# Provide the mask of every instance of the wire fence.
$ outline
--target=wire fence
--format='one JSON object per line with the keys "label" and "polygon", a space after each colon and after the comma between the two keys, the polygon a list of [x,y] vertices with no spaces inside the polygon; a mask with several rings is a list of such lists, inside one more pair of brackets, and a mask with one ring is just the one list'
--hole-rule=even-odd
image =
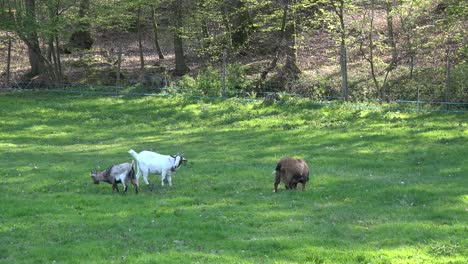
{"label": "wire fence", "polygon": [[[207,94],[203,91],[188,88],[170,87],[146,87],[137,85],[133,86],[111,86],[65,83],[31,82],[17,82],[11,87],[0,88],[0,91],[7,92],[37,92],[88,95],[123,96],[139,96],[143,97],[147,96],[168,97],[183,95],[193,98],[209,100],[225,100],[229,99],[250,102],[260,102],[268,100],[281,102],[291,98],[304,98],[310,100],[310,103],[321,106],[336,106],[342,104],[341,97],[325,96],[311,99],[298,94],[285,92],[234,90],[226,90],[223,96],[220,90],[218,94]],[[375,109],[392,110],[396,111],[401,110],[429,112],[468,113],[468,102],[440,102],[417,100],[393,100],[385,103],[376,101],[369,100],[359,102],[349,103],[351,107],[358,108]]]}

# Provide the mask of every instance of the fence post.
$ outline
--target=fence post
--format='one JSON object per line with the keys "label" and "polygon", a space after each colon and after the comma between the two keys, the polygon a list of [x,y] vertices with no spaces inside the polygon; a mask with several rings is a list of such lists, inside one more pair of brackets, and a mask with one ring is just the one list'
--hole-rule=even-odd
{"label": "fence post", "polygon": [[[446,52],[446,83],[445,81],[446,88],[445,102],[450,102],[451,90],[450,92],[451,87],[450,87],[451,69],[450,50],[450,46],[448,46]],[[446,110],[449,110],[449,106],[450,105],[446,104]]]}
{"label": "fence post", "polygon": [[226,86],[225,82],[226,76],[226,49],[224,49],[223,52],[222,73],[222,97],[225,97],[226,95]]}
{"label": "fence post", "polygon": [[421,111],[420,110],[420,88],[418,84],[417,97],[417,112]]}
{"label": "fence post", "polygon": [[122,54],[122,48],[119,44],[118,51],[117,57],[118,55],[117,62],[117,68],[116,85],[119,86],[120,84],[120,78],[121,70]]}
{"label": "fence post", "polygon": [[10,86],[11,72],[10,67],[11,69],[11,57],[12,41],[7,31],[8,44],[7,53],[7,57],[6,80],[6,84],[9,89]]}

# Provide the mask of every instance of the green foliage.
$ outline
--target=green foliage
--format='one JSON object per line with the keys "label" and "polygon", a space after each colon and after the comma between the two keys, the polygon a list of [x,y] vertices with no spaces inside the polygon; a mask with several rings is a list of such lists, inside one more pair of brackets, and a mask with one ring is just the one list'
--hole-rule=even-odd
{"label": "green foliage", "polygon": [[248,77],[246,74],[246,67],[239,64],[229,64],[228,66],[226,80],[226,88],[229,90],[237,90],[239,91],[247,89],[251,87],[252,85],[252,81],[248,79]]}
{"label": "green foliage", "polygon": [[[182,88],[186,88],[194,90],[192,93],[201,92],[201,95],[210,96],[221,96],[222,84],[222,77],[220,72],[216,69],[210,66],[199,72],[195,79],[188,75],[184,75],[181,79],[177,81],[177,87]],[[227,70],[226,77],[226,91],[233,90],[236,92],[231,95],[235,95],[239,93],[243,90],[249,88],[251,84],[247,77],[245,73],[245,67],[238,65],[229,65]]]}
{"label": "green foliage", "polygon": [[208,66],[208,67],[200,71],[196,78],[196,89],[202,91],[203,95],[208,96],[220,96],[221,94],[222,85],[219,71],[214,68],[210,66]]}
{"label": "green foliage", "polygon": [[189,75],[187,74],[183,76],[177,81],[176,87],[177,85],[177,88],[188,89],[195,89],[197,88],[197,84],[195,79]]}
{"label": "green foliage", "polygon": [[[238,0],[229,2],[214,0],[207,1],[99,0],[91,2],[91,6],[84,16],[80,16],[80,1],[36,1],[35,17],[30,16],[22,1],[4,1],[0,3],[0,21],[3,31],[7,30],[14,39],[29,39],[27,43],[33,43],[36,33],[45,58],[52,38],[57,37],[61,45],[69,40],[71,31],[88,25],[95,35],[121,34],[120,39],[126,38],[124,34],[137,32],[137,9],[141,6],[141,26],[147,41],[153,35],[150,18],[153,6],[156,11],[155,19],[161,30],[162,48],[166,50],[173,45],[167,43],[175,29],[182,36],[188,57],[193,58],[201,65],[218,65],[225,50],[230,55],[226,81],[227,90],[254,90],[254,82],[268,66],[279,46],[279,59],[276,69],[271,70],[266,81],[262,83],[271,91],[290,91],[313,98],[336,97],[340,96],[340,80],[339,63],[335,56],[339,45],[329,45],[329,41],[340,41],[339,3],[343,2],[347,49],[350,64],[348,70],[350,96],[351,100],[371,100],[377,98],[390,62],[391,53],[385,23],[385,3],[391,3],[391,13],[399,31],[394,36],[398,46],[398,65],[388,76],[388,98],[416,99],[420,95],[426,100],[467,101],[468,95],[465,87],[467,71],[466,60],[468,52],[466,18],[467,6],[464,1],[404,0],[400,1],[336,1],[322,0],[272,1]],[[295,24],[298,53],[310,58],[297,58],[303,72],[320,71],[320,76],[289,80],[274,71],[284,64],[285,39],[281,32],[284,9],[287,13],[286,26]],[[179,81],[178,85],[201,91],[203,95],[217,96],[221,94],[220,71],[208,67],[192,80],[187,79]],[[450,91],[445,91],[446,54],[448,50],[453,68]],[[86,55],[80,61],[71,62],[72,66],[87,66],[97,62],[115,63]],[[371,81],[369,59],[369,36],[373,37],[373,60],[377,86]],[[100,72],[94,69],[91,74],[85,73],[82,82],[94,80]],[[68,55],[63,55],[60,60],[66,75],[69,68]],[[179,25],[175,25],[174,10],[181,14]],[[370,14],[374,14],[374,27],[370,28]],[[410,76],[409,67],[415,68],[414,76]],[[5,44],[2,44],[2,54],[5,54]],[[8,14],[9,8],[14,12],[14,16]],[[248,69],[242,65],[256,65]],[[112,79],[100,83],[113,83]],[[59,63],[50,57],[52,64]],[[324,39],[317,39],[312,36],[320,36]],[[17,65],[18,70],[26,65]],[[5,34],[0,34],[2,40]]]}
{"label": "green foliage", "polygon": [[467,80],[466,74],[467,68],[467,64],[458,64],[460,65],[455,65],[451,72],[450,85],[450,90],[448,94],[446,84],[444,81],[446,77],[446,68],[416,69],[413,74],[413,78],[409,78],[408,73],[408,69],[401,67],[393,72],[394,78],[395,80],[389,83],[391,95],[392,98],[397,99],[417,100],[430,101],[442,102],[446,101],[453,102],[462,102],[466,100],[467,96],[467,90],[463,87]]}

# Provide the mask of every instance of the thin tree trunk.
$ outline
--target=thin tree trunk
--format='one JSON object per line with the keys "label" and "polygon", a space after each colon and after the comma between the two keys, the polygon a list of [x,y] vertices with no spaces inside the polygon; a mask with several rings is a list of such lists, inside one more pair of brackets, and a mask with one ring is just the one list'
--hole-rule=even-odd
{"label": "thin tree trunk", "polygon": [[140,57],[140,66],[142,73],[143,74],[144,74],[143,72],[145,64],[143,50],[142,39],[141,20],[141,5],[138,6],[137,17],[138,36],[139,55]]}
{"label": "thin tree trunk", "polygon": [[281,23],[280,37],[275,48],[274,54],[275,54],[272,60],[267,67],[262,71],[259,82],[257,85],[257,88],[261,88],[269,72],[275,68],[280,57],[281,45],[285,35],[285,31],[288,13],[288,9],[289,7],[288,5],[284,5],[283,9],[282,24]]}
{"label": "thin tree trunk", "polygon": [[368,37],[369,39],[369,49],[370,47],[369,54],[369,61],[371,69],[371,73],[372,77],[375,87],[379,94],[380,99],[383,100],[383,95],[378,82],[376,75],[375,67],[374,62],[374,50],[373,33],[374,27],[373,29],[375,3],[376,2],[372,1],[372,5],[370,25],[370,29]]}
{"label": "thin tree trunk", "polygon": [[394,70],[397,66],[398,62],[398,53],[394,36],[393,23],[393,11],[392,0],[387,0],[386,3],[387,28],[388,41],[391,49],[391,62],[387,70],[390,71]]}
{"label": "thin tree trunk", "polygon": [[[6,31],[7,43],[7,56],[6,75],[6,86],[8,87],[10,86],[11,74],[11,58],[12,44],[12,40],[10,36],[8,31]],[[8,12],[9,18],[13,19],[13,15],[10,2],[9,4],[8,2]],[[6,8],[5,7],[3,4],[5,4],[6,3],[2,2],[2,9]]]}
{"label": "thin tree trunk", "polygon": [[118,54],[117,57],[118,55],[117,65],[117,69],[116,84],[117,86],[120,85],[120,78],[121,70],[122,54],[122,48],[119,44],[118,50]]}
{"label": "thin tree trunk", "polygon": [[[446,52],[446,82],[445,80],[446,90],[445,101],[448,102],[450,102],[451,92],[450,82],[451,74],[451,67],[450,50],[450,46],[448,46]],[[448,105],[447,106],[448,108]]]}
{"label": "thin tree trunk", "polygon": [[225,29],[226,33],[227,32],[228,37],[224,44],[230,48],[233,46],[232,39],[232,33],[231,26],[229,22],[229,14],[228,5],[225,3],[224,2],[222,9],[223,7],[222,13],[222,19]]}
{"label": "thin tree trunk", "polygon": [[182,5],[179,0],[175,0],[174,13],[175,22],[174,37],[174,48],[176,64],[175,73],[176,75],[181,76],[189,72],[190,70],[185,61],[185,57],[183,47],[183,42],[181,34],[182,26]]}
{"label": "thin tree trunk", "polygon": [[[348,86],[347,59],[346,33],[346,29],[344,19],[344,0],[340,0],[340,5],[338,9],[335,6],[335,12],[339,18],[340,22],[340,59],[341,81],[341,91],[343,100],[347,101],[348,99],[349,90]],[[333,5],[333,0],[332,3]]]}
{"label": "thin tree trunk", "polygon": [[179,76],[181,76],[189,72],[190,70],[188,66],[186,65],[184,52],[183,47],[183,43],[182,39],[179,35],[179,33],[175,33],[174,36],[174,46],[176,63],[175,74]]}
{"label": "thin tree trunk", "polygon": [[58,81],[61,82],[63,81],[63,75],[61,62],[60,51],[59,45],[59,41],[58,32],[55,38],[56,48],[56,61],[57,67]]}
{"label": "thin tree trunk", "polygon": [[6,74],[6,84],[8,88],[10,85],[11,74],[10,70],[11,66],[11,55],[12,43],[11,39],[8,34],[8,32],[7,31],[8,44],[7,53],[7,57]]}
{"label": "thin tree trunk", "polygon": [[374,62],[374,47],[373,36],[374,24],[373,26],[374,19],[374,15],[375,1],[373,0],[371,2],[371,11],[369,29],[367,36],[369,43],[368,42],[369,48],[369,56],[366,56],[363,47],[364,43],[361,40],[360,46],[360,50],[365,60],[367,60],[369,63],[371,71],[371,76],[376,90],[379,96],[379,100],[383,100],[383,95],[378,82],[376,75],[375,67]]}
{"label": "thin tree trunk", "polygon": [[[53,76],[53,80],[57,83],[62,83],[62,75],[60,57],[59,47],[58,30],[54,29],[50,34],[48,43],[48,47],[46,57],[46,64],[51,72],[49,73]],[[49,17],[50,21],[53,21],[54,25],[57,25],[59,20],[59,3],[55,6],[49,6]]]}
{"label": "thin tree trunk", "polygon": [[389,73],[394,70],[397,66],[398,60],[398,53],[394,36],[393,23],[393,9],[392,0],[386,0],[385,5],[386,9],[387,27],[387,36],[388,40],[391,50],[391,55],[392,55],[390,63],[386,69],[386,72],[383,84],[382,85],[383,94],[385,98],[389,101],[389,89],[387,80],[388,80]]}
{"label": "thin tree trunk", "polygon": [[399,16],[400,20],[401,28],[403,32],[404,45],[406,50],[406,56],[409,57],[409,62],[408,60],[410,70],[409,79],[413,79],[414,65],[414,58],[416,53],[412,43],[414,43],[412,37],[415,37],[412,35],[411,28],[410,19],[412,16],[412,10],[410,9],[406,17],[403,17],[403,14],[400,13]]}
{"label": "thin tree trunk", "polygon": [[228,17],[229,22],[230,42],[234,48],[238,48],[243,46],[247,41],[253,24],[250,17],[249,13],[245,5],[244,1],[238,0],[231,0],[225,5],[225,12]]}
{"label": "thin tree trunk", "polygon": [[28,47],[29,60],[31,67],[30,73],[31,77],[39,75],[45,71],[45,63],[41,51],[39,44],[38,35],[36,29],[36,14],[35,10],[36,8],[35,4],[35,0],[25,0],[26,12],[26,22],[28,27],[31,27],[31,30],[23,36],[25,42]]}
{"label": "thin tree trunk", "polygon": [[160,47],[159,43],[158,28],[156,16],[156,8],[153,4],[152,9],[152,22],[154,37],[154,42],[156,50],[158,54],[159,59],[164,59],[164,56]]}
{"label": "thin tree trunk", "polygon": [[53,41],[53,37],[49,37],[47,44],[48,42],[48,44],[45,57],[50,61],[52,61],[52,54],[53,44],[54,46]]}
{"label": "thin tree trunk", "polygon": [[[87,22],[79,22],[76,28],[78,29],[74,31],[71,36],[69,41],[69,45],[73,48],[82,49],[90,49],[94,41],[93,40],[90,31],[90,24]],[[78,15],[79,18],[82,19],[86,17],[88,13],[90,6],[90,0],[80,0]]]}
{"label": "thin tree trunk", "polygon": [[[58,64],[56,54],[56,48],[54,47],[54,43],[53,38],[49,44],[50,46],[49,45],[51,59],[49,59],[53,66],[53,71],[55,74],[53,75],[57,76],[58,70]],[[54,78],[54,81],[58,81],[58,78]]]}
{"label": "thin tree trunk", "polygon": [[414,58],[411,54],[410,56],[410,74],[409,78],[412,79],[413,79],[414,65]]}
{"label": "thin tree trunk", "polygon": [[[292,17],[289,21],[289,23],[286,22],[285,32],[286,48],[285,46],[286,62],[284,68],[285,73],[287,78],[291,80],[298,80],[301,71],[297,65],[297,59],[296,36],[296,22],[293,15],[289,15]],[[288,3],[289,5],[289,0]]]}
{"label": "thin tree trunk", "polygon": [[222,70],[222,97],[225,97],[226,95],[226,67],[227,69],[226,60],[226,49],[224,49],[223,53]]}

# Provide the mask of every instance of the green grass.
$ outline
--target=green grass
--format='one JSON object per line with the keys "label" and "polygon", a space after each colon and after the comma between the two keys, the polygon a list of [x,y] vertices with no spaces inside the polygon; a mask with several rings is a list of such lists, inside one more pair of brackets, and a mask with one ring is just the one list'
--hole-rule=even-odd
{"label": "green grass", "polygon": [[[0,263],[466,263],[468,259],[468,191],[468,114],[400,112],[353,108],[348,106],[320,107],[301,100],[268,106],[234,101],[201,101],[182,97],[164,98],[113,97],[14,93],[0,95]],[[173,187],[160,187],[160,176],[151,175],[150,180],[157,188],[151,193],[143,185],[141,194],[136,195],[131,185],[127,194],[113,193],[110,184],[93,185],[90,170],[130,160],[129,148],[172,154],[183,151],[190,162],[173,177]],[[273,170],[278,160],[285,154],[305,158],[311,168],[311,178],[305,191],[285,191],[283,184],[279,193],[273,193]]]}

